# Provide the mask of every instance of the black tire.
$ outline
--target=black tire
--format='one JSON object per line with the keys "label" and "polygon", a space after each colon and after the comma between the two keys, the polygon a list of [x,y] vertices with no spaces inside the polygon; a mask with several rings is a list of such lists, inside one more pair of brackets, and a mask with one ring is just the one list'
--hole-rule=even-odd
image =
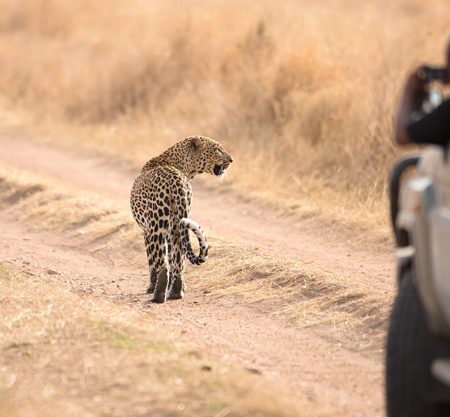
{"label": "black tire", "polygon": [[391,315],[387,342],[386,363],[386,404],[388,417],[437,417],[450,416],[450,388],[433,377],[430,371],[431,364],[434,359],[440,357],[450,357],[450,340],[436,337],[429,332],[425,319],[425,314],[410,272],[409,270],[404,274]]}

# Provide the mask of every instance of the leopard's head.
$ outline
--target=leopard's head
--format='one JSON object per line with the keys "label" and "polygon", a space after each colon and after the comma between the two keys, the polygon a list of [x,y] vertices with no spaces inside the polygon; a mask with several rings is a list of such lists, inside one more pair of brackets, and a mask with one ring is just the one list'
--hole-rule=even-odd
{"label": "leopard's head", "polygon": [[202,136],[192,136],[185,139],[187,150],[187,158],[186,163],[190,176],[194,176],[203,173],[209,173],[215,176],[222,177],[225,173],[227,169],[233,161],[232,156],[216,141],[208,137]]}

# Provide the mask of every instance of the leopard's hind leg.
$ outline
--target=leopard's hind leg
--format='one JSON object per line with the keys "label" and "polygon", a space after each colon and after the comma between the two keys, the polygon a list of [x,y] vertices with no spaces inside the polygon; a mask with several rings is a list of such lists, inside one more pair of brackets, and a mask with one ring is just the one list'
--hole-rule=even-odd
{"label": "leopard's hind leg", "polygon": [[183,276],[185,255],[182,248],[182,244],[180,226],[181,219],[189,215],[191,202],[191,191],[189,187],[185,189],[181,189],[172,202],[172,211],[169,223],[170,224],[169,245],[170,284],[168,296],[169,299],[179,299],[183,298],[186,290],[186,285]]}
{"label": "leopard's hind leg", "polygon": [[157,275],[156,271],[152,268],[151,261],[151,234],[147,232],[144,232],[144,235],[146,250],[148,264],[150,276],[150,283],[148,289],[147,287],[146,293],[151,294],[155,293],[154,292],[157,280]]}
{"label": "leopard's hind leg", "polygon": [[183,279],[184,261],[185,255],[182,253],[181,240],[179,232],[177,235],[172,238],[172,249],[169,253],[170,275],[170,286],[168,296],[169,299],[179,299],[183,298],[186,290],[186,285]]}
{"label": "leopard's hind leg", "polygon": [[166,294],[168,283],[168,271],[166,266],[162,266],[164,267],[158,272],[156,282],[155,289],[150,301],[156,303],[164,303],[166,300]]}
{"label": "leopard's hind leg", "polygon": [[150,301],[157,303],[164,303],[166,299],[166,295],[169,279],[168,273],[170,272],[167,263],[168,259],[168,246],[166,237],[167,233],[166,230],[160,230],[158,234],[153,234],[147,239],[150,243],[149,250],[147,250],[151,282],[149,290],[153,290]]}

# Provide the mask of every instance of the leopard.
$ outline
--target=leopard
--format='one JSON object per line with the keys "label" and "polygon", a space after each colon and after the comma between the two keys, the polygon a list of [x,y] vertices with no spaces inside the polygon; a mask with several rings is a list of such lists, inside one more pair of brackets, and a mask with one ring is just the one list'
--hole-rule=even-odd
{"label": "leopard", "polygon": [[[208,257],[208,243],[203,229],[190,216],[193,195],[191,182],[195,176],[205,173],[222,178],[233,161],[232,157],[219,142],[206,136],[189,136],[179,141],[159,155],[147,161],[132,185],[130,200],[131,210],[134,219],[143,232],[150,278],[150,284],[147,290],[152,303],[163,303],[168,299],[183,299],[187,287],[183,277],[185,258],[195,265],[202,265]],[[199,243],[199,255],[195,254],[190,241],[189,231],[193,232]]]}

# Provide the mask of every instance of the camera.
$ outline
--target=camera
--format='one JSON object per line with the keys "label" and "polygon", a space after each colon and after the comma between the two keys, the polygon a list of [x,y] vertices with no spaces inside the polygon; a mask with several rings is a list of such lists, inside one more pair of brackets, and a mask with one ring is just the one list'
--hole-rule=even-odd
{"label": "camera", "polygon": [[449,82],[448,81],[448,72],[447,68],[423,66],[417,72],[417,78],[424,83],[428,83],[434,81],[445,83]]}

